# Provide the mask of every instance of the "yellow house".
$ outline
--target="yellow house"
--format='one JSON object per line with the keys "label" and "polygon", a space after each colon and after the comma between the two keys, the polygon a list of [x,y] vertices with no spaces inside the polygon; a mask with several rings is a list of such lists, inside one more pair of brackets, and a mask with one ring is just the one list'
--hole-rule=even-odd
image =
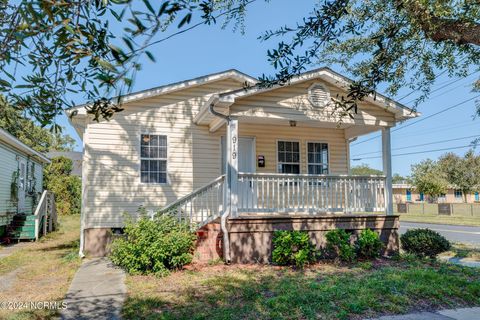
{"label": "yellow house", "polygon": [[[135,214],[141,205],[148,210],[175,212],[180,219],[197,222],[200,227],[212,221],[221,221],[225,239],[224,246],[228,247],[229,230],[226,225],[238,218],[255,215],[325,216],[329,213],[350,213],[372,211],[393,214],[390,142],[390,130],[397,122],[418,116],[416,112],[379,94],[370,97],[359,103],[359,112],[352,117],[341,117],[331,104],[332,99],[344,95],[350,80],[328,68],[321,68],[295,76],[286,85],[263,88],[256,86],[257,79],[235,70],[230,70],[130,94],[122,98],[123,111],[114,115],[110,121],[95,122],[87,113],[84,105],[68,110],[77,114],[70,120],[84,142],[83,169],[81,251],[102,252],[105,244],[106,231],[123,227],[123,212]],[[382,131],[384,176],[349,176],[349,144],[358,137],[376,131]]]}

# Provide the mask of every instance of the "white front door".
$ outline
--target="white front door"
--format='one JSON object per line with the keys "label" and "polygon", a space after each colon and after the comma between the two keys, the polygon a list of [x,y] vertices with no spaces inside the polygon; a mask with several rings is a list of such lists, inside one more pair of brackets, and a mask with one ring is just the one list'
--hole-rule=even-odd
{"label": "white front door", "polygon": [[[238,171],[244,173],[253,173],[256,171],[255,152],[255,138],[240,137],[238,147]],[[238,192],[239,196],[238,201],[238,209],[241,211],[248,211],[256,204],[256,200],[255,183],[251,181],[239,181],[238,186]],[[222,166],[225,166],[226,152],[224,136],[222,139]]]}
{"label": "white front door", "polygon": [[[238,168],[239,172],[243,172],[254,173],[256,168],[255,161],[255,139],[253,138],[240,137],[238,147],[239,148],[238,153]],[[222,154],[222,168],[221,172],[224,173],[225,169],[226,154],[225,137],[222,136],[221,140]]]}
{"label": "white front door", "polygon": [[26,162],[24,159],[20,159],[19,162],[19,167],[18,182],[17,187],[18,185],[18,212],[23,213],[21,212],[25,212],[25,201],[26,179]]}
{"label": "white front door", "polygon": [[256,168],[255,163],[255,154],[254,156],[255,148],[255,142],[254,138],[249,138],[239,137],[239,141],[238,164],[239,172],[254,173]]}

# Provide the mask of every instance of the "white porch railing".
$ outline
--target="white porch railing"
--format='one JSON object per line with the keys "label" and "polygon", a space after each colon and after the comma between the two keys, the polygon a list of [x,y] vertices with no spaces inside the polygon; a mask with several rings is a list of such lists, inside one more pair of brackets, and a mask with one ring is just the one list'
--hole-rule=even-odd
{"label": "white porch railing", "polygon": [[219,217],[223,209],[224,179],[226,178],[222,175],[208,184],[183,197],[163,208],[158,213],[173,213],[180,221],[184,221],[190,223],[196,223],[198,227],[200,227]]}
{"label": "white porch railing", "polygon": [[[239,173],[238,178],[238,213],[259,212],[286,213],[291,212],[314,213],[337,212],[380,212],[385,211],[385,176],[315,175],[275,174],[251,173]],[[183,197],[161,209],[158,213],[170,213],[175,215],[179,220],[195,224],[200,227],[221,216],[224,208],[224,188],[225,176],[221,176],[208,184]]]}
{"label": "white porch railing", "polygon": [[[55,230],[57,225],[57,214],[55,200],[55,196],[53,192],[46,190],[44,190],[34,212],[35,220],[35,236],[37,241],[39,237],[41,231],[42,235],[44,235]],[[42,230],[40,230],[40,226],[42,226]]]}
{"label": "white porch railing", "polygon": [[303,212],[308,213],[331,212],[376,212],[385,210],[385,176],[379,176],[318,175],[274,174],[252,173],[239,173],[238,188],[238,212]]}

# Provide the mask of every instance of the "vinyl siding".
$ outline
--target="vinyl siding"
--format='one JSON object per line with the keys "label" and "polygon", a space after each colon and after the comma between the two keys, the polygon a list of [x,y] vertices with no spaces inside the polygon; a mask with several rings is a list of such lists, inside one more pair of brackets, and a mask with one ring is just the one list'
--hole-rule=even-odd
{"label": "vinyl siding", "polygon": [[[0,143],[0,161],[2,164],[0,167],[0,214],[7,212],[17,212],[17,204],[11,201],[11,196],[10,196],[13,173],[18,170],[18,162],[17,157],[24,159],[27,164],[27,168],[30,168],[32,162],[35,163],[35,171],[34,175],[36,179],[37,201],[40,195],[38,194],[42,192],[43,176],[43,169],[42,164],[29,158],[25,155],[6,145]],[[32,197],[27,195],[25,199],[25,213],[33,213],[35,204]]]}
{"label": "vinyl siding", "polygon": [[[83,213],[86,228],[102,228],[123,227],[123,212],[134,214],[141,205],[148,209],[156,210],[170,203],[217,178],[221,173],[221,138],[225,133],[225,125],[214,133],[209,132],[209,125],[194,125],[193,118],[212,93],[217,93],[243,87],[241,83],[229,80],[216,82],[164,95],[127,103],[123,112],[116,114],[112,120],[88,124],[84,136],[85,147],[83,162]],[[267,165],[263,168],[257,168],[257,172],[277,172],[277,140],[295,140],[301,143],[301,173],[307,173],[306,152],[306,141],[325,142],[329,145],[330,174],[348,174],[348,155],[344,129],[338,129],[331,123],[329,128],[309,127],[303,123],[291,128],[287,121],[277,125],[267,124],[269,120],[255,123],[250,122],[248,117],[239,119],[239,136],[256,137],[256,156],[264,154]],[[253,110],[262,110],[282,119],[289,120],[295,114],[306,120],[305,110],[310,104],[305,103],[307,88],[314,82],[310,82],[242,99],[232,106],[232,114],[239,114]],[[168,184],[148,184],[140,183],[140,135],[143,133],[166,135],[168,142],[167,168],[168,172]],[[359,121],[371,120],[376,124],[383,120],[387,124],[393,122],[393,115],[375,107],[366,107],[362,112]],[[323,122],[330,122],[322,119],[317,110],[309,111],[314,113],[310,119]],[[299,100],[303,101],[300,107],[295,103]],[[336,94],[331,88],[331,96]]]}
{"label": "vinyl siding", "polygon": [[373,105],[366,103],[359,103],[358,113],[353,115],[355,120],[345,117],[340,118],[332,107],[316,107],[312,105],[308,99],[308,88],[315,83],[320,83],[330,91],[330,96],[333,97],[345,95],[347,93],[338,88],[318,80],[312,80],[292,86],[288,86],[247,97],[237,99],[235,103],[231,108],[233,115],[243,116],[262,117],[274,119],[280,119],[301,121],[310,120],[333,123],[338,123],[341,119],[344,124],[351,124],[381,126],[393,126],[395,122],[393,113]]}
{"label": "vinyl siding", "polygon": [[[348,174],[348,168],[347,146],[343,129],[327,128],[301,127],[291,127],[288,125],[264,125],[245,123],[239,122],[239,137],[255,137],[255,144],[256,158],[260,155],[265,156],[265,167],[257,167],[255,172],[264,173],[277,173],[277,141],[298,141],[300,144],[300,169],[302,174],[308,173],[307,166],[307,142],[323,142],[328,144],[329,152],[329,174]],[[225,130],[223,129],[216,134],[221,136],[225,134]]]}
{"label": "vinyl siding", "polygon": [[[99,123],[89,123],[84,136],[85,146],[83,163],[85,176],[83,215],[84,214],[86,228],[99,227],[123,227],[123,212],[134,214],[141,205],[149,209],[157,209],[171,202],[218,177],[220,165],[220,143],[219,138],[209,133],[208,126],[198,126],[193,123],[193,118],[211,94],[241,88],[243,83],[230,80],[223,80],[173,93],[128,103],[123,112],[117,114],[112,120]],[[167,160],[168,184],[148,184],[140,183],[140,136],[143,133],[167,135],[168,151]]]}

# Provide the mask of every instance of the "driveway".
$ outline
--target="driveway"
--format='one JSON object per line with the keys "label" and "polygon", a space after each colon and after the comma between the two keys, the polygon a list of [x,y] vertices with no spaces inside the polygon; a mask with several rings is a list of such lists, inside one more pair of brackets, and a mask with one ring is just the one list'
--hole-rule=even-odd
{"label": "driveway", "polygon": [[468,244],[478,246],[480,247],[480,227],[460,226],[449,225],[435,224],[422,223],[406,222],[400,222],[400,234],[405,233],[408,229],[419,228],[428,228],[438,232],[444,236],[449,240],[453,242],[459,242]]}

